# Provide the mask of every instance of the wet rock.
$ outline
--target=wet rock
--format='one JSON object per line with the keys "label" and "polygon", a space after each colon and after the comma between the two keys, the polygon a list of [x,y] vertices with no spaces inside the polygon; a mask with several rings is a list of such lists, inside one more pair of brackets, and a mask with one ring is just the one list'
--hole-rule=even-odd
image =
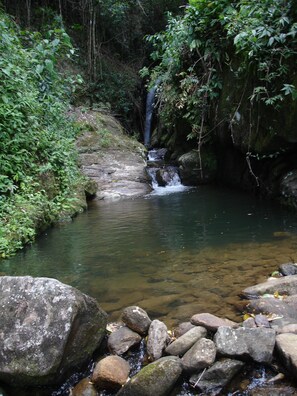
{"label": "wet rock", "polygon": [[182,365],[180,359],[176,357],[171,356],[167,357],[164,357],[146,366],[128,382],[122,388],[117,394],[117,396],[158,396],[163,396],[168,395],[182,373]]}
{"label": "wet rock", "polygon": [[255,389],[251,389],[249,392],[249,396],[297,396],[297,393],[295,388],[287,386],[274,387],[270,386],[265,386],[265,388],[260,388],[256,387]]}
{"label": "wet rock", "polygon": [[174,336],[177,338],[184,334],[188,331],[195,327],[191,322],[183,322],[179,324],[177,328],[174,329]]}
{"label": "wet rock", "polygon": [[254,320],[257,327],[263,327],[270,328],[270,325],[268,320],[265,315],[260,314],[256,314]]}
{"label": "wet rock", "polygon": [[216,174],[217,166],[215,155],[208,149],[202,148],[201,153],[201,160],[203,165],[203,169],[201,170],[199,153],[195,149],[182,155],[178,159],[178,163],[180,167],[180,175],[183,185],[194,185],[205,184],[210,182],[214,180]]}
{"label": "wet rock", "polygon": [[156,175],[156,180],[159,186],[164,186],[172,184],[172,181],[176,179],[177,178],[179,179],[177,168],[168,166],[164,168],[162,168],[157,170]]}
{"label": "wet rock", "polygon": [[250,312],[257,313],[261,313],[265,315],[272,315],[271,327],[282,327],[286,325],[291,324],[297,323],[297,308],[296,310],[297,302],[297,295],[285,297],[284,299],[274,298],[272,294],[271,297],[264,298],[260,298],[255,300],[250,301],[247,307]]}
{"label": "wet rock", "polygon": [[112,333],[111,333],[108,339],[108,346],[109,350],[112,354],[121,355],[128,351],[132,346],[138,345],[141,341],[141,336],[137,333],[126,327],[122,327]]}
{"label": "wet rock", "polygon": [[167,326],[162,322],[158,320],[153,320],[149,328],[147,344],[147,352],[150,360],[153,361],[158,360],[162,355],[163,351],[165,348],[168,342],[169,338],[167,331]]}
{"label": "wet rock", "polygon": [[97,396],[97,392],[94,386],[90,380],[89,378],[83,378],[70,392],[70,396]]}
{"label": "wet rock", "polygon": [[224,318],[220,318],[216,316],[209,313],[199,313],[201,314],[196,314],[191,317],[191,323],[197,326],[202,326],[211,331],[216,331],[220,326],[237,327],[238,327],[238,324],[230,320]]}
{"label": "wet rock", "polygon": [[190,350],[188,350],[181,360],[182,360],[183,368],[186,372],[192,372],[206,368],[213,364],[215,360],[216,354],[216,347],[213,341],[205,338],[202,338],[195,343]]}
{"label": "wet rock", "polygon": [[290,324],[285,326],[278,329],[277,328],[277,332],[278,334],[287,333],[297,334],[297,323],[293,323],[295,324]]}
{"label": "wet rock", "polygon": [[167,347],[165,351],[168,355],[172,355],[181,356],[185,353],[200,339],[206,336],[207,335],[207,331],[204,327],[198,326],[196,326],[181,336],[173,342]]}
{"label": "wet rock", "polygon": [[257,326],[255,322],[254,318],[250,317],[249,318],[243,321],[242,326],[246,328],[256,328]]}
{"label": "wet rock", "polygon": [[284,334],[280,334],[276,336],[276,348],[277,352],[281,359],[285,367],[289,372],[295,376],[297,375],[297,334],[285,333]]}
{"label": "wet rock", "polygon": [[6,382],[21,386],[26,385],[34,386],[57,383],[61,381],[65,372],[77,367],[87,360],[98,347],[105,333],[107,315],[99,306],[95,300],[72,287],[66,285],[54,279],[45,278],[17,277],[2,276],[0,280],[0,300],[2,317],[0,328],[0,379]]}
{"label": "wet rock", "polygon": [[279,270],[284,276],[293,275],[297,275],[297,264],[295,263],[287,263],[280,265]]}
{"label": "wet rock", "polygon": [[109,356],[99,361],[96,365],[94,371],[92,375],[92,381],[97,389],[107,389],[116,390],[121,388],[121,386],[125,384],[128,378],[130,371],[130,367],[129,363],[122,358],[118,356]]}
{"label": "wet rock", "polygon": [[271,278],[267,281],[251,287],[244,289],[243,294],[246,298],[257,298],[265,294],[272,294],[272,295],[276,292],[281,295],[293,295],[297,294],[297,275],[291,275],[280,278]]}
{"label": "wet rock", "polygon": [[259,363],[267,363],[271,362],[275,341],[275,332],[273,329],[259,328],[242,328],[234,329],[226,327],[220,327],[214,337],[214,341],[216,345],[218,354],[232,358],[245,360],[250,358]]}
{"label": "wet rock", "polygon": [[[218,361],[213,364],[210,368],[206,370],[204,374],[201,376],[202,373],[195,374],[191,376],[190,380],[190,384],[202,392],[212,393],[210,394],[214,396],[221,394],[222,389],[226,386],[239,371],[243,368],[245,364],[240,361],[226,358]],[[200,381],[197,383],[198,379]]]}
{"label": "wet rock", "polygon": [[122,320],[129,328],[138,333],[142,335],[146,335],[148,331],[151,321],[146,311],[141,308],[137,306],[131,306],[124,309],[122,315]]}

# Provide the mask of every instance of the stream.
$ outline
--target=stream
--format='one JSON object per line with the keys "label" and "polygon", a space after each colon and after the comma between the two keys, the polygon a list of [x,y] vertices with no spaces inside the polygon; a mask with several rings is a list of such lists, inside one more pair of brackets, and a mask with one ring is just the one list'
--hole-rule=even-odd
{"label": "stream", "polygon": [[240,321],[242,306],[238,295],[242,289],[262,281],[282,263],[296,260],[297,226],[296,216],[275,204],[257,199],[244,193],[211,186],[202,186],[195,189],[184,189],[177,193],[167,193],[164,189],[142,198],[115,202],[92,201],[88,210],[73,221],[51,229],[38,238],[34,244],[12,258],[1,262],[1,275],[25,275],[54,277],[96,298],[104,310],[109,314],[110,321],[118,319],[122,308],[136,304],[147,310],[152,319],[164,320],[169,328],[199,312],[208,312]]}

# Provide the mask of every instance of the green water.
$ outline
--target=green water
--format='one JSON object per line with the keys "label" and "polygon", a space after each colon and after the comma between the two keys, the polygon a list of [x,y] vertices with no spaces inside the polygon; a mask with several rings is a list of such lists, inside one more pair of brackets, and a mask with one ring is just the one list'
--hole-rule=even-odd
{"label": "green water", "polygon": [[208,312],[236,319],[241,308],[238,295],[243,288],[264,280],[281,263],[296,259],[297,233],[297,220],[295,215],[274,204],[258,200],[246,194],[212,187],[201,187],[197,189],[173,194],[110,203],[92,202],[88,211],[78,217],[71,223],[50,230],[38,239],[36,243],[11,259],[1,262],[1,273],[7,275],[27,275],[53,277],[72,285],[96,298],[113,320],[117,319],[123,307],[136,304],[147,310],[152,318],[164,319],[168,326],[189,318],[195,313]]}

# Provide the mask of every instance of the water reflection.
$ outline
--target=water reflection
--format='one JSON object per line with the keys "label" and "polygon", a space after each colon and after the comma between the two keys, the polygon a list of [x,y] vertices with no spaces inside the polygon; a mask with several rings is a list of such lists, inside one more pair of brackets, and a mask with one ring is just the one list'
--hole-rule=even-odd
{"label": "water reflection", "polygon": [[168,326],[197,312],[208,311],[218,314],[225,314],[234,319],[236,315],[234,305],[238,300],[237,295],[242,288],[262,280],[281,263],[288,261],[295,256],[297,222],[294,216],[275,205],[260,201],[241,193],[209,187],[201,188],[167,196],[151,196],[146,198],[112,203],[92,203],[89,210],[69,224],[48,231],[31,248],[11,259],[1,262],[1,272],[11,275],[26,275],[54,277],[96,297],[113,320],[117,317],[122,307],[132,304],[138,304],[149,311],[153,317],[164,318]]}

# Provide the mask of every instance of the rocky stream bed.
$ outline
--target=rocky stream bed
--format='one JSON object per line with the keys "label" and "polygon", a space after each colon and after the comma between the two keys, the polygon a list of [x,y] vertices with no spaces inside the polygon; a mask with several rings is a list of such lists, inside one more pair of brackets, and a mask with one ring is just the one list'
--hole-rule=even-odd
{"label": "rocky stream bed", "polygon": [[245,289],[242,294],[247,303],[243,321],[238,323],[206,313],[195,313],[187,322],[181,323],[174,329],[168,329],[165,323],[148,315],[141,307],[131,306],[124,309],[119,322],[107,324],[107,316],[95,300],[71,287],[49,278],[15,277],[4,276],[0,278],[0,297],[2,316],[0,331],[0,377],[2,385],[2,395],[31,395],[74,396],[123,395],[134,396],[193,395],[197,394],[214,395],[224,394],[237,395],[296,395],[297,391],[294,382],[297,372],[297,263],[283,264],[275,274],[265,282]]}

